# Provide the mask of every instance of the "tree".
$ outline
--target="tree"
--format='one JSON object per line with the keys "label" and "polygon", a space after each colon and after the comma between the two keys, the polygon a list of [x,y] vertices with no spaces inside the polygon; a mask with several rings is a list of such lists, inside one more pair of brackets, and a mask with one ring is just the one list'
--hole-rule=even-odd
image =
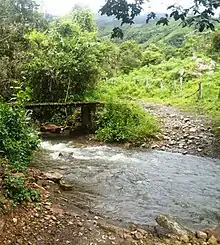
{"label": "tree", "polygon": [[[170,17],[171,19],[172,17],[175,21],[180,20],[183,27],[195,25],[197,29],[201,32],[206,29],[215,30],[215,22],[219,22],[219,18],[216,18],[215,15],[216,10],[220,7],[220,0],[194,0],[192,5],[187,8],[183,8],[182,6],[178,5],[172,5],[167,8],[171,13],[166,15],[158,20],[157,23],[158,24],[168,25]],[[100,10],[102,15],[106,14],[108,16],[115,16],[119,20],[121,20],[121,25],[126,24],[134,24],[134,18],[139,15],[143,10],[143,4],[147,1],[143,0],[128,1],[126,0],[106,0],[105,4]],[[113,28],[112,37],[118,37],[123,38],[123,33],[120,27]],[[146,20],[146,24],[152,19],[156,19],[156,13],[152,12],[147,15]]]}
{"label": "tree", "polygon": [[96,25],[93,16],[92,12],[90,10],[86,10],[82,8],[75,8],[72,13],[72,17],[73,21],[77,23],[83,31],[84,30],[85,30],[89,32],[93,32],[97,30]]}
{"label": "tree", "polygon": [[141,46],[137,43],[134,41],[126,41],[119,45],[120,49],[120,68],[123,73],[127,74],[133,70],[141,67],[142,63],[142,55],[143,51]]}
{"label": "tree", "polygon": [[16,81],[19,80],[20,73],[18,70],[20,66],[21,61],[25,58],[24,51],[27,47],[27,42],[23,36],[33,28],[39,28],[43,27],[45,22],[42,17],[37,11],[37,6],[34,1],[30,0],[0,0],[0,76],[1,84],[0,95],[0,99],[5,100],[9,100],[13,92],[12,87],[15,86]]}
{"label": "tree", "polygon": [[55,21],[46,32],[32,31],[28,37],[30,45],[29,54],[29,59],[23,68],[24,70],[24,78],[32,90],[32,100],[36,102],[64,102],[70,100],[77,100],[83,96],[87,89],[92,89],[99,78],[101,72],[99,64],[100,56],[102,55],[99,51],[99,44],[96,40],[96,34],[81,30],[77,24],[66,21]]}

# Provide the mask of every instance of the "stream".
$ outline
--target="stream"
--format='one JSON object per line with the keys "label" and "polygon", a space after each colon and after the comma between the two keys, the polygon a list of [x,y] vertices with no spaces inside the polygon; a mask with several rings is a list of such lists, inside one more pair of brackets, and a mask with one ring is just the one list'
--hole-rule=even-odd
{"label": "stream", "polygon": [[69,140],[48,140],[41,143],[43,151],[38,154],[34,162],[37,167],[44,171],[53,171],[62,173],[66,182],[74,187],[68,194],[74,205],[78,205],[88,208],[95,213],[112,219],[135,223],[143,225],[151,225],[155,224],[155,217],[160,214],[168,214],[175,218],[182,223],[192,229],[200,229],[206,227],[212,227],[220,224],[220,160],[165,152],[134,149],[130,150],[112,146],[91,146],[82,144]]}

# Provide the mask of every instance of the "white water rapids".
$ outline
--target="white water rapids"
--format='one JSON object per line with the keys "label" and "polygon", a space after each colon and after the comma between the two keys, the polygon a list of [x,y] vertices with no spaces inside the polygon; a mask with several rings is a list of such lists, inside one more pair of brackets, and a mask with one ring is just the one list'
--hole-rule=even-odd
{"label": "white water rapids", "polygon": [[73,141],[43,141],[40,146],[45,150],[39,154],[35,161],[36,166],[45,171],[57,171],[63,173],[66,181],[74,186],[73,190],[69,194],[75,205],[80,198],[80,206],[84,205],[93,211],[104,216],[116,219],[120,219],[126,222],[132,222],[140,224],[153,224],[155,217],[160,214],[169,214],[175,217],[186,225],[192,228],[201,228],[220,224],[220,161],[213,159],[194,156],[155,151],[127,150],[117,147],[101,146],[92,146],[80,145]]}

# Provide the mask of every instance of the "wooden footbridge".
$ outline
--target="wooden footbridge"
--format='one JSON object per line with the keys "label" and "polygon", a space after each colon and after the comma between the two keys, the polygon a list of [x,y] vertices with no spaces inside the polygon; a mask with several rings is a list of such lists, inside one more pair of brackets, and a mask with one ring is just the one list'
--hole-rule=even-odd
{"label": "wooden footbridge", "polygon": [[105,104],[103,102],[95,101],[89,102],[85,102],[79,101],[81,102],[77,102],[57,103],[31,103],[26,105],[25,108],[28,109],[35,111],[37,110],[40,111],[43,109],[57,109],[62,108],[66,109],[68,108],[73,109],[80,108],[81,110],[81,123],[83,128],[86,128],[91,126],[93,121],[92,116],[98,106],[101,106]]}

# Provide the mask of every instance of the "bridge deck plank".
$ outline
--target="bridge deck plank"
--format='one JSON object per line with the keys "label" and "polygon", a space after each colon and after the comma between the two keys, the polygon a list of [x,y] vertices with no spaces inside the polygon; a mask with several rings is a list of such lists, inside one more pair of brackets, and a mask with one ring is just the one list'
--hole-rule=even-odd
{"label": "bridge deck plank", "polygon": [[25,107],[28,109],[40,107],[69,107],[73,106],[77,107],[86,105],[88,106],[101,105],[105,103],[101,102],[94,101],[92,102],[75,102],[59,103],[35,103],[27,104]]}

